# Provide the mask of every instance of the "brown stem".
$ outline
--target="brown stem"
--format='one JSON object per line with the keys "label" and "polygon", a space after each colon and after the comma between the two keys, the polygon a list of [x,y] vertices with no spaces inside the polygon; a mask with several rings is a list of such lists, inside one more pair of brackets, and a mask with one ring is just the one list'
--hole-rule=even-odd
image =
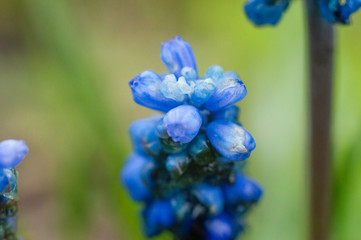
{"label": "brown stem", "polygon": [[310,173],[311,177],[310,182],[310,229],[311,231],[310,240],[325,240],[329,239],[330,212],[331,193],[331,153],[330,149],[331,141],[330,133],[331,117],[331,101],[333,77],[334,32],[333,26],[324,20],[320,15],[316,0],[306,0],[308,20],[309,52],[309,72],[311,124],[310,133]]}

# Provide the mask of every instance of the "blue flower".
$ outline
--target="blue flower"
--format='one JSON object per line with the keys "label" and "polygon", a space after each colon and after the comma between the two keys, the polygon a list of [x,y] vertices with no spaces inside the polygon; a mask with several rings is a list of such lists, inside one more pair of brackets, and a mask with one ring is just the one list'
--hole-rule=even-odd
{"label": "blue flower", "polygon": [[194,185],[192,189],[192,193],[208,210],[210,215],[216,215],[222,212],[223,210],[224,202],[222,190],[220,187],[210,185],[205,183],[201,183],[201,184]]}
{"label": "blue flower", "polygon": [[[247,159],[255,147],[255,143],[251,135],[238,123],[239,109],[235,104],[246,96],[247,91],[238,74],[231,71],[224,72],[222,67],[215,65],[209,67],[203,76],[198,76],[192,49],[188,43],[177,37],[163,44],[161,51],[161,58],[171,72],[160,76],[151,71],[145,71],[130,81],[134,100],[144,106],[167,113],[138,120],[131,124],[129,131],[134,153],[129,156],[122,170],[121,179],[133,200],[142,202],[145,206],[142,212],[145,233],[149,238],[158,235],[168,229],[176,239],[235,239],[242,230],[244,215],[256,202],[254,198],[256,191],[251,192],[249,182],[239,180],[244,164],[236,162]],[[231,187],[240,187],[233,198],[230,197]]]}
{"label": "blue flower", "polygon": [[202,117],[199,111],[194,107],[190,105],[182,105],[171,110],[165,115],[163,121],[169,135],[175,142],[189,143],[197,134],[202,124]]}
{"label": "blue flower", "polygon": [[234,239],[235,233],[234,224],[232,219],[231,216],[225,213],[222,213],[205,221],[206,239],[209,240],[230,240]]}
{"label": "blue flower", "polygon": [[207,128],[207,136],[215,149],[223,156],[228,159],[235,161],[240,161],[248,158],[250,154],[254,149],[256,145],[254,140],[248,131],[239,125],[228,121],[221,120],[217,120],[210,123]]}
{"label": "blue flower", "polygon": [[240,174],[238,174],[235,179],[235,180],[233,184],[226,183],[223,185],[223,189],[226,202],[233,205],[243,203],[255,203],[259,200],[262,195],[262,190],[258,183],[255,182],[255,181]]}
{"label": "blue flower", "polygon": [[138,201],[145,201],[151,199],[152,194],[150,188],[146,185],[146,181],[150,176],[150,172],[149,168],[153,167],[152,159],[144,155],[133,153],[128,157],[127,161],[122,170],[121,177],[123,184],[124,184],[133,200]]}
{"label": "blue flower", "polygon": [[170,227],[171,227],[175,220],[175,216],[171,203],[167,200],[159,200],[161,201],[156,201],[149,204],[148,205],[145,209],[143,213],[144,219],[144,226],[146,234],[149,237],[155,236],[164,230]]}
{"label": "blue flower", "polygon": [[176,36],[175,38],[168,41],[162,44],[161,51],[161,58],[163,62],[167,67],[169,71],[179,77],[181,76],[181,72],[184,67],[188,67],[194,69],[197,73],[197,68],[195,59],[192,48],[189,43],[185,41],[180,37]]}
{"label": "blue flower", "polygon": [[163,115],[155,115],[150,117],[138,120],[133,122],[129,128],[129,134],[131,138],[134,150],[140,153],[147,153],[152,156],[157,156],[161,153],[162,147],[161,149],[161,144],[159,138],[156,134],[156,127]]}
{"label": "blue flower", "polygon": [[246,96],[247,92],[246,88],[244,84],[241,80],[237,79],[224,79],[224,81],[219,82],[216,86],[216,90],[215,92],[209,99],[206,103],[206,108],[212,111],[217,111],[221,109],[232,105],[235,103],[240,101]]}
{"label": "blue flower", "polygon": [[27,154],[29,149],[28,148],[23,140],[6,140],[1,142],[0,143],[0,168],[13,168],[17,166]]}
{"label": "blue flower", "polygon": [[351,14],[357,11],[361,6],[361,0],[346,0],[342,3],[338,0],[318,0],[318,4],[322,17],[328,21],[328,22],[333,23],[350,24],[350,18]]}
{"label": "blue flower", "polygon": [[154,72],[150,71],[145,71],[138,75],[129,82],[129,85],[132,91],[134,101],[139,104],[152,109],[161,111],[165,112],[179,105],[181,104],[174,100],[173,99],[167,98],[162,94],[159,87],[162,82],[162,80],[159,75]]}
{"label": "blue flower", "polygon": [[259,25],[267,25],[265,24],[273,25],[277,24],[281,18],[283,13],[287,9],[289,4],[289,0],[251,0],[247,1],[244,8],[245,12],[248,17],[254,24]]}

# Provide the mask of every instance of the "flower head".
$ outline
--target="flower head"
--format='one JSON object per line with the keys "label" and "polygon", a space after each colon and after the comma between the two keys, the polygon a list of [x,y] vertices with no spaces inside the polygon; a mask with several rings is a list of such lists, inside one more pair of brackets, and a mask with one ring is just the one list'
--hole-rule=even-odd
{"label": "flower head", "polygon": [[[195,239],[233,239],[243,230],[244,209],[248,209],[259,200],[262,190],[256,183],[244,177],[237,164],[250,156],[255,147],[255,141],[249,132],[238,123],[239,109],[235,104],[245,98],[247,90],[237,73],[225,70],[216,64],[208,68],[203,76],[199,76],[192,48],[189,43],[178,37],[163,43],[161,50],[161,58],[170,72],[161,76],[151,71],[144,71],[129,82],[136,103],[164,113],[135,121],[129,129],[134,151],[128,158],[121,173],[121,179],[133,201],[144,202],[142,214],[145,234],[150,237],[157,235],[167,230],[179,238],[188,237]],[[243,210],[234,212],[233,208]],[[236,194],[232,199],[232,190]],[[236,191],[231,188],[241,188]]]}

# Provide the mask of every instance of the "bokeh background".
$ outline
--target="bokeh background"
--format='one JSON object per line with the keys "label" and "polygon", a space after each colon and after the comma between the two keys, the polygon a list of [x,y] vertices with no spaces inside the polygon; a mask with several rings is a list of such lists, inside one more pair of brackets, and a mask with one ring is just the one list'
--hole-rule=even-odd
{"label": "bokeh background", "polygon": [[[139,209],[126,195],[118,180],[119,170],[131,148],[126,128],[135,119],[147,116],[153,112],[134,103],[127,82],[142,70],[150,69],[161,72],[166,70],[159,57],[161,43],[178,34],[192,44],[201,74],[212,64],[220,64],[227,70],[234,70],[240,74],[248,89],[248,96],[238,105],[242,108],[241,121],[256,139],[257,148],[248,161],[247,173],[264,185],[264,198],[249,216],[250,227],[242,239],[251,240],[301,240],[307,237],[308,131],[306,61],[307,57],[305,19],[302,1],[295,1],[277,28],[257,28],[247,21],[242,10],[243,0],[218,1],[214,0],[161,0],[157,1],[141,0],[62,0],[56,1],[34,0],[0,1],[0,140],[11,138],[25,139],[31,150],[27,157],[20,166],[19,188],[21,200],[20,231],[28,240],[89,239],[143,239],[137,213]],[[333,115],[334,191],[332,238],[337,239],[358,240],[361,220],[361,67],[361,12],[353,16],[353,26],[337,28],[337,37]],[[166,234],[158,239],[170,239]]]}

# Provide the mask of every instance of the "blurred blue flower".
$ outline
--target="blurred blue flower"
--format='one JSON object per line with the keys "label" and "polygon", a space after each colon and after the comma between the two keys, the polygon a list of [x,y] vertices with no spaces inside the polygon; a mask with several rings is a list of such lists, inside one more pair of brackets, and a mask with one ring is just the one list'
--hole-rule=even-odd
{"label": "blurred blue flower", "polygon": [[206,220],[205,223],[206,236],[206,240],[230,240],[234,239],[235,233],[234,225],[234,221],[232,220],[231,216],[225,213],[223,213],[211,218]]}
{"label": "blurred blue flower", "polygon": [[147,205],[144,211],[143,210],[144,224],[145,231],[148,237],[151,237],[156,235],[163,230],[171,227],[175,220],[175,215],[171,204],[170,201],[166,200],[162,200],[158,201],[155,201]]}
{"label": "blurred blue flower", "polygon": [[207,136],[215,149],[223,156],[228,159],[235,161],[240,161],[245,159],[249,157],[251,152],[255,149],[256,145],[254,140],[248,131],[239,125],[228,121],[222,120],[218,120],[210,123],[207,128]]}
{"label": "blurred blue flower", "polygon": [[342,1],[338,0],[318,0],[318,4],[322,17],[328,21],[328,22],[333,23],[350,24],[350,16],[355,12],[361,7],[361,0],[346,0]]}
{"label": "blurred blue flower", "polygon": [[12,140],[5,140],[1,142],[0,143],[0,168],[13,168],[17,166],[27,154],[29,149],[28,148],[23,140],[14,140],[10,139]]}
{"label": "blurred blue flower", "polygon": [[255,182],[255,181],[240,174],[237,174],[234,183],[230,184],[231,183],[224,183],[223,185],[223,189],[226,202],[233,205],[243,203],[255,203],[259,200],[262,195],[262,190],[258,183]]}
{"label": "blurred blue flower", "polygon": [[206,207],[209,212],[210,215],[215,215],[219,214],[223,211],[224,203],[223,195],[222,190],[219,186],[212,186],[208,184],[204,183],[202,183],[194,186],[193,186],[192,190],[192,194]]}
{"label": "blurred blue flower", "polygon": [[130,195],[134,201],[145,201],[151,199],[152,194],[150,188],[146,184],[146,179],[149,178],[150,173],[148,165],[154,166],[151,158],[145,155],[138,154],[133,152],[127,159],[126,163],[123,168],[121,175],[121,179],[124,185],[127,189]]}
{"label": "blurred blue flower", "polygon": [[245,5],[244,9],[247,16],[255,25],[275,25],[278,23],[282,16],[283,12],[287,10],[290,1],[288,0],[248,0]]}

